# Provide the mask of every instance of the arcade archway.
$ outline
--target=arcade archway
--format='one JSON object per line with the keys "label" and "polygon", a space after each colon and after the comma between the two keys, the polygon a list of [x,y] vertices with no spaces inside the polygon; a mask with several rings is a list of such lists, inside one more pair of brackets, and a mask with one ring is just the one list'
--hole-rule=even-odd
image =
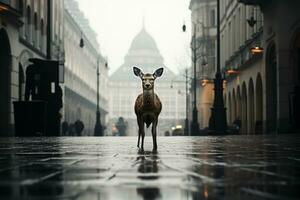
{"label": "arcade archway", "polygon": [[258,134],[262,134],[263,132],[263,92],[262,79],[260,74],[258,74],[256,79],[255,90],[255,126],[255,133]]}
{"label": "arcade archway", "polygon": [[6,135],[9,134],[10,130],[9,123],[10,125],[10,95],[11,75],[10,76],[11,68],[11,51],[9,39],[6,30],[2,28],[0,31],[0,42],[1,46],[0,51],[0,100],[0,136]]}
{"label": "arcade archway", "polygon": [[254,86],[252,78],[249,80],[248,89],[248,133],[250,134],[254,134],[255,131],[254,130],[255,117],[254,114],[255,111],[253,110],[255,109],[254,104]]}

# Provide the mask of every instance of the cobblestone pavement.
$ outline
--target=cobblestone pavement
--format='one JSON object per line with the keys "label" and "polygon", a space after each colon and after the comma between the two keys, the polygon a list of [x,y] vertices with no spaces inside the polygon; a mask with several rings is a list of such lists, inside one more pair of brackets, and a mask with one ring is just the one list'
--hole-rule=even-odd
{"label": "cobblestone pavement", "polygon": [[145,138],[145,153],[139,153],[136,147],[137,137],[111,137],[95,138],[89,137],[79,138],[0,138],[0,199],[51,199],[82,200],[139,199],[242,199],[300,199],[300,136],[294,135],[287,136],[237,136],[215,137],[158,137],[158,153],[152,153],[152,140],[149,136]]}

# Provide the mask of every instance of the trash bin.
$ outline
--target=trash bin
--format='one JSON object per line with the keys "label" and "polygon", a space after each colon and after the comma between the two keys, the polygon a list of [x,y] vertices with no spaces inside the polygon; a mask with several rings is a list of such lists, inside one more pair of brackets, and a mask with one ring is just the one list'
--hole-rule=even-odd
{"label": "trash bin", "polygon": [[19,137],[44,136],[46,131],[46,122],[47,106],[47,102],[43,101],[15,101],[17,102],[13,102],[14,110],[15,131],[15,135]]}

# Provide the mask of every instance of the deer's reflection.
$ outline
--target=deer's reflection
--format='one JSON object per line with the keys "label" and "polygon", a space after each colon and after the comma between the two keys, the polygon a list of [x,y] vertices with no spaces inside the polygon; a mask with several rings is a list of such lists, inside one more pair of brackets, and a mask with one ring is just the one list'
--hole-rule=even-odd
{"label": "deer's reflection", "polygon": [[137,188],[137,193],[141,196],[142,196],[144,200],[152,200],[160,198],[161,194],[159,188],[156,187],[158,186],[154,186],[155,184],[151,181],[154,181],[159,178],[158,172],[159,170],[158,166],[159,160],[159,158],[157,154],[152,154],[150,155],[139,155],[137,158],[137,163],[139,164],[138,169],[139,174],[138,178],[141,179],[146,182],[144,187]]}

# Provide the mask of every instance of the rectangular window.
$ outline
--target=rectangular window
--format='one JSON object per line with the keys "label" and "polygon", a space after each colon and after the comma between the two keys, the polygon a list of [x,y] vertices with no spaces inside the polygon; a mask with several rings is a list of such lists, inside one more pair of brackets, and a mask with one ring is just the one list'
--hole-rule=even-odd
{"label": "rectangular window", "polygon": [[216,26],[216,21],[215,10],[213,10],[215,9],[211,10],[211,17],[210,18],[211,22],[211,26],[214,26],[212,27]]}

